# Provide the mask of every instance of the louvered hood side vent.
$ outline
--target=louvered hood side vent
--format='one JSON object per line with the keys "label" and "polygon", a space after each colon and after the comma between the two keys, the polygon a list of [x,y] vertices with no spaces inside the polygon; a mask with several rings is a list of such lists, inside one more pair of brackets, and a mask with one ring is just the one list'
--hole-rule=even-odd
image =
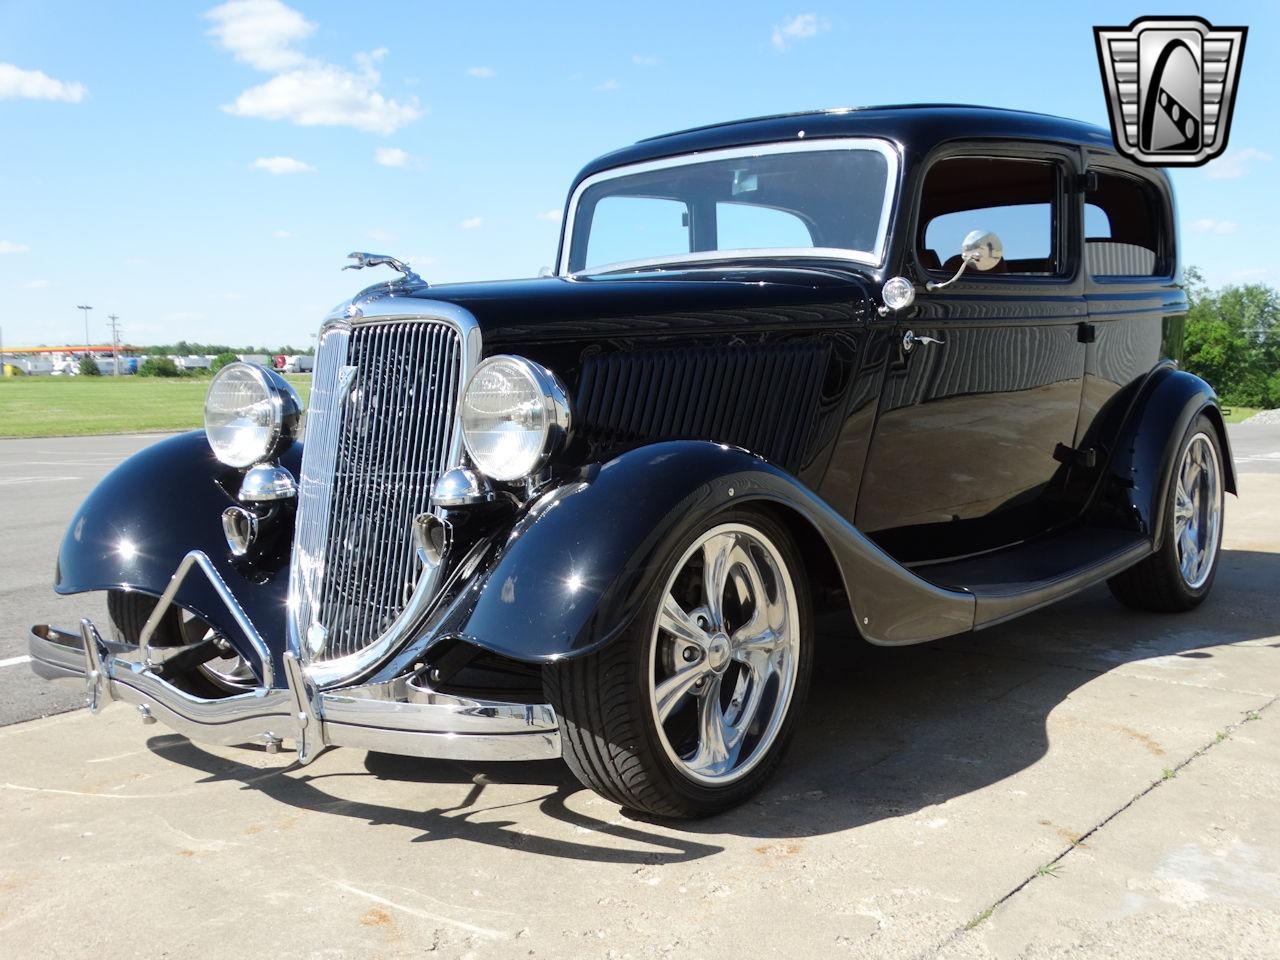
{"label": "louvered hood side vent", "polygon": [[769,346],[646,350],[596,355],[585,360],[577,396],[575,429],[586,441],[593,457],[612,450],[664,439],[702,439],[741,446],[794,473],[804,464],[830,355],[830,345],[821,341]]}

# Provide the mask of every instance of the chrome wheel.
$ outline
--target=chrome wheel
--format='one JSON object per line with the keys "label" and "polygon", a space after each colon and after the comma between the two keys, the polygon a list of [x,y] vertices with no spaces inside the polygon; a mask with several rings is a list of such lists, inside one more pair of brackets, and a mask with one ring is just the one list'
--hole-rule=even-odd
{"label": "chrome wheel", "polygon": [[764,758],[781,731],[796,686],[800,651],[799,607],[793,581],[777,547],[756,528],[730,522],[705,531],[682,555],[661,594],[661,606],[651,638],[649,661],[649,700],[659,737],[669,759],[688,777],[703,784],[724,785],[740,780]]}
{"label": "chrome wheel", "polygon": [[1213,569],[1220,538],[1223,503],[1222,473],[1217,450],[1206,433],[1197,433],[1189,441],[1177,474],[1174,504],[1173,524],[1177,561],[1182,578],[1190,589],[1198,589],[1206,583]]}

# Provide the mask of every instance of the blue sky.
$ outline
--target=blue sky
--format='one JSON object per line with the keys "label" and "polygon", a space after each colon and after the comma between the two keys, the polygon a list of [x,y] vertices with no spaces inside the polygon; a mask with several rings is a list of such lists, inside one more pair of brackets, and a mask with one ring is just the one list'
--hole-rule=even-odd
{"label": "blue sky", "polygon": [[124,338],[135,343],[191,340],[304,344],[327,309],[375,278],[338,270],[349,250],[372,250],[411,259],[428,280],[465,280],[532,275],[553,260],[561,205],[572,176],[589,158],[644,136],[715,120],[825,106],[960,100],[1054,113],[1107,125],[1091,28],[1149,14],[1197,13],[1217,24],[1247,24],[1250,31],[1228,154],[1203,169],[1176,172],[1185,262],[1199,264],[1212,284],[1258,280],[1280,285],[1280,253],[1272,243],[1280,210],[1280,127],[1266,92],[1280,90],[1280,5],[1205,4],[1190,10],[1115,4],[874,4],[805,0],[622,4],[384,2],[376,5],[238,0],[228,3],[83,3],[0,0],[0,291],[6,308],[0,318],[5,344],[82,341],[80,304],[93,304],[91,337],[105,340],[107,314],[119,314]]}

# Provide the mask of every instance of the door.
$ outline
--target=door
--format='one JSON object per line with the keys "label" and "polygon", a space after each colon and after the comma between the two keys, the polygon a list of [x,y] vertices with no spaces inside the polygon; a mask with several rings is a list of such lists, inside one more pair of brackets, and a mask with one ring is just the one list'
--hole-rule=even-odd
{"label": "door", "polygon": [[1165,179],[1112,156],[1091,157],[1087,191],[1083,199],[1085,293],[1093,339],[1088,348],[1082,407],[1076,446],[1104,451],[1134,391],[1161,358],[1181,359],[1182,321],[1187,306],[1185,294],[1174,278],[1175,255],[1171,200]]}
{"label": "door", "polygon": [[[898,345],[890,353],[857,511],[857,525],[903,563],[968,555],[1016,543],[1043,532],[1072,515],[1062,490],[1078,420],[1085,363],[1084,304],[1071,237],[1078,235],[1068,191],[1076,181],[1073,154],[1045,149],[1001,153],[985,147],[981,152],[950,151],[926,169],[912,233],[919,274],[941,283],[957,271],[962,238],[972,230],[994,231],[1003,240],[1004,258],[986,274],[970,270],[946,289],[919,292],[915,305],[897,324]],[[909,329],[915,340],[903,342]]]}

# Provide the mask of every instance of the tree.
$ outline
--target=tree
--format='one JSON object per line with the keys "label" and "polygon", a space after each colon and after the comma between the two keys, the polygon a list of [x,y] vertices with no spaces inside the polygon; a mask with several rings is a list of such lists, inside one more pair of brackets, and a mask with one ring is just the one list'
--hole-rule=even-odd
{"label": "tree", "polygon": [[139,366],[137,375],[145,377],[180,377],[182,373],[171,358],[152,356],[145,359]]}
{"label": "tree", "polygon": [[78,365],[78,371],[80,375],[87,376],[101,376],[101,371],[95,359],[90,354],[86,354],[80,358]]}
{"label": "tree", "polygon": [[1265,284],[1231,285],[1212,292],[1205,287],[1198,271],[1189,267],[1184,276],[1190,303],[1186,324],[1184,348],[1184,367],[1212,384],[1227,404],[1243,406],[1280,406],[1280,293]]}
{"label": "tree", "polygon": [[213,373],[232,363],[237,362],[239,358],[234,352],[226,351],[220,353],[211,361],[210,368]]}

